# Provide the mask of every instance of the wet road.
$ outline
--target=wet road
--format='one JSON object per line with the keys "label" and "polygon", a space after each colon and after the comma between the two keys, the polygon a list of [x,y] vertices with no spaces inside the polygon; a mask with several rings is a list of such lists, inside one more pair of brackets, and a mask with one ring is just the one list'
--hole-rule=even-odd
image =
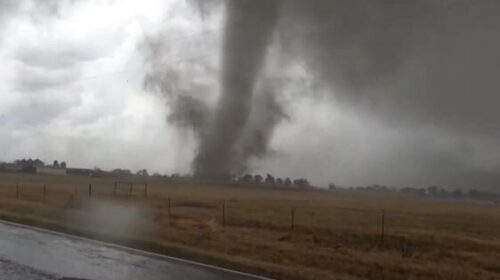
{"label": "wet road", "polygon": [[157,256],[135,251],[126,250],[115,246],[90,241],[78,238],[3,222],[0,221],[0,279],[22,280],[51,280],[69,278],[100,280],[137,279],[144,280],[166,280],[170,279],[183,280],[212,280],[216,279],[239,280],[265,279],[230,271]]}

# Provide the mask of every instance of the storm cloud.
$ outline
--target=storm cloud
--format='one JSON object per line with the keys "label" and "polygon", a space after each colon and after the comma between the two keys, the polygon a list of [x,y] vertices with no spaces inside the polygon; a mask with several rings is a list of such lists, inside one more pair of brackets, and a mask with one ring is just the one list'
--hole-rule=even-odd
{"label": "storm cloud", "polygon": [[401,120],[433,123],[444,127],[477,133],[496,134],[495,129],[499,124],[500,116],[494,105],[499,101],[497,93],[499,86],[495,77],[500,67],[500,57],[495,54],[500,44],[500,21],[496,15],[500,9],[498,1],[459,1],[448,3],[432,1],[308,1],[288,1],[289,12],[284,12],[282,34],[284,49],[294,57],[299,57],[305,61],[312,74],[318,82],[329,87],[339,99],[373,111],[390,121]]}
{"label": "storm cloud", "polygon": [[[471,175],[482,168],[497,169],[500,162],[492,162],[488,153],[499,154],[499,148],[494,144],[499,137],[500,114],[497,108],[500,86],[495,75],[500,71],[500,57],[496,53],[500,45],[500,19],[496,16],[500,10],[500,4],[496,1],[467,1],[447,2],[425,1],[361,1],[287,1],[283,6],[280,34],[281,44],[286,59],[304,62],[317,88],[323,89],[316,91],[332,96],[335,101],[354,110],[359,114],[377,118],[387,126],[397,128],[401,133],[424,141],[430,131],[435,135],[444,135],[441,139],[449,138],[448,149],[437,149],[434,143],[419,144],[418,140],[408,139],[408,150],[399,152],[405,154],[406,160],[394,156],[385,162],[410,161],[415,176],[442,183],[447,181],[462,185],[479,184],[484,185],[486,180],[477,181],[478,176]],[[489,183],[492,187],[500,182],[496,180]],[[383,159],[379,165],[385,166]]]}

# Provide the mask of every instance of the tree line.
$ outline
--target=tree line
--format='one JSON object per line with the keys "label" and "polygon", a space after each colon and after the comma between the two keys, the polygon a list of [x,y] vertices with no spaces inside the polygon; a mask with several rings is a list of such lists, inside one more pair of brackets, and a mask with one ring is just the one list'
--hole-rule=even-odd
{"label": "tree line", "polygon": [[52,165],[48,164],[37,158],[35,159],[28,158],[28,159],[22,158],[24,159],[18,159],[11,162],[4,162],[0,163],[0,169],[5,170],[18,170],[22,172],[29,172],[27,173],[35,172],[37,167],[47,167],[66,168],[68,164],[64,161],[60,162],[57,160],[53,161]]}
{"label": "tree line", "polygon": [[[449,189],[433,185],[426,188],[418,188],[410,187],[400,188],[390,187],[383,185],[373,184],[373,185],[353,187],[347,189],[351,191],[362,192],[395,192],[412,195],[423,196],[438,198],[472,199],[479,200],[492,200],[499,204],[500,198],[500,194],[494,192],[472,189],[465,190],[458,188],[453,189]],[[330,190],[336,189],[334,184],[330,184]]]}
{"label": "tree line", "polygon": [[266,174],[265,178],[259,174],[254,175],[250,174],[246,174],[242,176],[235,179],[236,183],[240,184],[253,185],[281,186],[284,187],[308,188],[312,187],[311,186],[308,180],[304,178],[300,178],[292,180],[289,178],[276,178],[270,174]]}

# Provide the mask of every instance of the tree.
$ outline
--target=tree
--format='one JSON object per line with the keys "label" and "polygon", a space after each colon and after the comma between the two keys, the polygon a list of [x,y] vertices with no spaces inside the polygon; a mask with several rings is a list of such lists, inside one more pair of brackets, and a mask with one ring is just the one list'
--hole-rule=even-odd
{"label": "tree", "polygon": [[484,200],[495,200],[500,198],[500,195],[496,193],[471,189],[468,193],[469,197],[473,199]]}
{"label": "tree", "polygon": [[54,160],[53,165],[55,167],[59,167],[59,164],[57,160]]}
{"label": "tree", "polygon": [[62,161],[60,165],[62,168],[66,168],[67,166],[66,162],[64,161],[63,162]]}
{"label": "tree", "polygon": [[276,181],[276,185],[280,185],[280,186],[284,184],[284,182],[282,178],[277,178]]}
{"label": "tree", "polygon": [[253,179],[253,176],[250,174],[245,174],[244,176],[240,177],[239,182],[242,183],[252,183]]}
{"label": "tree", "polygon": [[297,179],[293,181],[294,186],[295,186],[299,188],[308,188],[310,185],[307,179],[301,178]]}
{"label": "tree", "polygon": [[438,196],[441,197],[449,197],[450,193],[451,192],[449,192],[445,189],[444,188],[440,188],[438,191]]}
{"label": "tree", "polygon": [[275,179],[272,175],[268,174],[266,175],[265,184],[271,185],[275,185]]}
{"label": "tree", "polygon": [[408,187],[404,188],[402,188],[401,187],[400,192],[403,193],[414,195],[425,195],[426,192],[424,188],[417,188]]}
{"label": "tree", "polygon": [[136,175],[141,176],[149,176],[147,169],[144,169],[137,171]]}
{"label": "tree", "polygon": [[36,167],[32,165],[29,165],[25,166],[22,170],[22,172],[29,173],[36,173]]}
{"label": "tree", "polygon": [[436,186],[429,186],[427,189],[427,193],[432,196],[435,196],[436,195],[438,191],[438,187]]}
{"label": "tree", "polygon": [[45,165],[44,162],[37,158],[37,160],[36,158],[33,162],[33,165],[36,167],[43,167]]}
{"label": "tree", "polygon": [[38,159],[33,160],[30,158],[28,159],[18,159],[13,162],[15,165],[21,169],[28,167],[33,167],[33,168],[37,167],[41,167],[44,166],[44,162]]}
{"label": "tree", "polygon": [[284,184],[286,187],[290,187],[292,183],[290,179],[291,178],[286,178],[284,182]]}
{"label": "tree", "polygon": [[460,189],[456,189],[452,192],[452,196],[455,198],[462,198],[464,196],[464,192]]}
{"label": "tree", "polygon": [[258,174],[254,176],[254,183],[257,184],[261,184],[263,180],[263,177],[260,175]]}
{"label": "tree", "polygon": [[328,187],[330,191],[336,190],[337,187],[336,186],[334,183],[330,183]]}

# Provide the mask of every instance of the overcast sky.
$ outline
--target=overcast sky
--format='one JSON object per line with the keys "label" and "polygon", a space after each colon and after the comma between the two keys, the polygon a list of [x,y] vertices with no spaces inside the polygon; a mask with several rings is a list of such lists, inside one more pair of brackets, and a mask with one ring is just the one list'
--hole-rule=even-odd
{"label": "overcast sky", "polygon": [[[47,162],[57,159],[75,167],[126,168],[134,170],[146,167],[150,172],[173,173],[189,173],[196,146],[195,134],[188,129],[177,127],[165,120],[169,114],[168,97],[143,89],[144,74],[157,62],[198,83],[184,87],[203,86],[203,99],[210,103],[217,99],[220,43],[223,23],[223,9],[219,7],[207,10],[182,0],[146,0],[32,1],[1,0],[0,5],[0,152],[0,161],[9,161],[20,158],[39,158]],[[347,187],[374,183],[399,186],[424,187],[433,184],[455,187],[476,187],[500,189],[500,162],[498,104],[499,86],[492,82],[486,94],[468,89],[467,96],[477,94],[481,101],[470,105],[475,110],[464,110],[445,100],[429,99],[427,103],[412,95],[403,95],[389,99],[387,94],[360,102],[344,96],[343,88],[314,86],[315,72],[308,70],[307,63],[289,63],[281,75],[288,80],[280,99],[288,117],[281,122],[272,135],[269,154],[249,163],[250,173],[270,173],[285,177],[308,177],[314,184],[324,185],[331,181]],[[479,35],[475,42],[490,45],[475,65],[474,43],[458,51],[444,50],[446,65],[457,69],[467,65],[489,73],[481,75],[485,79],[499,69],[497,48],[499,42],[482,41]],[[151,61],[144,48],[160,40],[161,60]],[[451,35],[441,47],[462,45],[472,37]],[[472,22],[482,14],[477,12],[465,15],[468,34],[476,34]],[[497,27],[485,20],[475,28],[490,27],[488,38],[499,35]],[[193,61],[205,67],[187,69],[183,63]],[[453,62],[466,53],[472,57],[464,64]],[[269,52],[270,61],[279,56],[277,47]],[[438,90],[455,91],[457,86],[442,86]],[[489,68],[480,66],[482,60],[492,62]],[[397,81],[416,85],[415,79]],[[487,113],[476,119],[476,113],[481,110]],[[446,24],[455,26],[452,15]],[[435,112],[441,110],[446,113],[446,117]],[[417,102],[420,107],[406,106]],[[326,90],[334,94],[318,94]],[[431,108],[429,104],[440,104]]]}

